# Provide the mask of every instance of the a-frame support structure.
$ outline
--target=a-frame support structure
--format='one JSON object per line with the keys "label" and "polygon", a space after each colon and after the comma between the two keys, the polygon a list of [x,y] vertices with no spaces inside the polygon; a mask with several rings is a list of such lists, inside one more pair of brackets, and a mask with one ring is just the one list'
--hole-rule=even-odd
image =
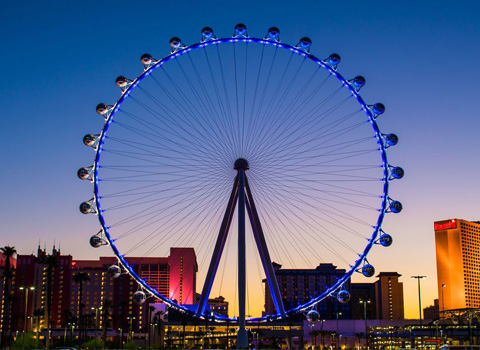
{"label": "a-frame support structure", "polygon": [[285,317],[285,311],[280,292],[270,257],[262,227],[249,185],[245,173],[249,168],[247,160],[240,158],[235,161],[234,169],[238,171],[219,232],[214,250],[205,281],[196,313],[197,317],[203,316],[225,245],[228,234],[236,207],[238,202],[238,279],[239,313],[238,321],[239,329],[237,336],[237,349],[243,349],[248,348],[248,338],[245,326],[246,277],[245,220],[245,210],[247,211],[258,251],[260,256],[270,292],[276,309],[281,317]]}

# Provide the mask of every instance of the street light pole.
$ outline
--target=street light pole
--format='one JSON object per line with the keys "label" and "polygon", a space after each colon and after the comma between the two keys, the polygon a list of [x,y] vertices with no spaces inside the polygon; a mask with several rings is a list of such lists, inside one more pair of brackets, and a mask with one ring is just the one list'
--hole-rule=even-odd
{"label": "street light pole", "polygon": [[426,278],[426,276],[411,276],[412,279],[417,279],[418,283],[419,302],[419,307],[420,325],[420,348],[424,347],[423,346],[423,331],[422,318],[421,299],[421,293],[420,280]]}
{"label": "street light pole", "polygon": [[95,310],[95,338],[97,338],[98,322],[98,314],[99,308],[97,307],[91,307],[92,310]]}
{"label": "street light pole", "polygon": [[124,348],[123,347],[123,330],[122,328],[118,328],[118,331],[120,331],[119,346],[120,349]]}
{"label": "street light pole", "polygon": [[18,289],[25,291],[25,306],[24,325],[24,334],[27,330],[27,322],[28,304],[28,300],[29,290],[35,290],[35,287],[33,286],[28,287],[26,286],[22,286]]}
{"label": "street light pole", "polygon": [[[130,316],[126,318],[128,319],[126,320],[129,320],[130,327],[129,331],[130,335],[129,333],[130,340],[133,340],[133,324],[132,326],[133,320],[136,318],[131,316]],[[128,340],[128,337],[127,338]]]}
{"label": "street light pole", "polygon": [[26,286],[22,286],[18,288],[26,293],[25,294],[25,303],[24,308],[25,306],[24,321],[24,329],[23,334],[22,349],[24,349],[25,345],[25,336],[27,329],[27,324],[28,304],[28,300],[29,290],[33,290],[36,288],[33,286],[28,287]]}
{"label": "street light pole", "polygon": [[[442,290],[441,288],[442,294],[442,310],[443,322],[444,327],[445,325],[445,314],[444,297],[444,288],[448,285],[446,284],[442,284]],[[440,338],[442,338],[441,340],[443,341],[443,336]]]}
{"label": "street light pole", "polygon": [[340,339],[339,324],[339,314],[341,317],[342,313],[341,312],[337,312],[336,314],[337,318],[337,337],[336,341],[337,345],[337,349],[341,348],[340,347],[340,341],[339,337]]}
{"label": "street light pole", "polygon": [[365,331],[365,338],[367,347],[368,349],[367,338],[367,314],[366,312],[367,304],[370,304],[371,302],[371,300],[361,300],[360,298],[359,303],[363,304],[364,309],[364,313]]}
{"label": "street light pole", "polygon": [[442,290],[441,288],[442,294],[442,312],[444,317],[445,313],[443,312],[445,312],[444,299],[444,289],[447,285],[446,284],[442,284]]}
{"label": "street light pole", "polygon": [[321,341],[321,350],[323,350],[324,346],[324,342],[323,325],[325,320],[323,318],[321,321],[320,331]]}

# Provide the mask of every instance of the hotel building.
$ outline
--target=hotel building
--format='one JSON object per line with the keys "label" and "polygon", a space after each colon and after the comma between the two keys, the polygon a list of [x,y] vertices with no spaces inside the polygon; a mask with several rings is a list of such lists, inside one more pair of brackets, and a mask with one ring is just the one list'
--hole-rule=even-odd
{"label": "hotel building", "polygon": [[440,311],[453,309],[470,308],[480,308],[480,223],[457,219],[441,221],[434,222],[436,253],[438,290]]}
{"label": "hotel building", "polygon": [[[339,278],[343,277],[346,273],[346,269],[339,269],[331,263],[321,263],[314,269],[282,269],[280,264],[273,263],[277,281],[285,309],[292,309],[325,292],[327,287],[331,286],[337,282]],[[334,319],[336,318],[345,319],[350,319],[350,303],[340,304],[333,295],[318,303],[317,310],[324,319]],[[275,314],[275,307],[266,281],[264,279],[265,287],[265,305],[266,315]],[[350,280],[347,280],[344,286],[346,290],[350,290]]]}
{"label": "hotel building", "polygon": [[[131,328],[133,332],[145,331],[148,325],[150,305],[160,301],[151,297],[142,305],[138,305],[133,302],[132,296],[139,289],[137,283],[126,273],[115,279],[106,274],[109,266],[119,263],[115,257],[102,257],[97,260],[74,260],[71,255],[62,255],[59,249],[53,248],[50,254],[46,250],[39,247],[36,255],[19,255],[12,262],[12,269],[14,276],[10,289],[16,300],[15,307],[11,309],[12,321],[9,329],[23,331],[25,310],[27,306],[27,330],[46,328],[47,296],[47,255],[54,255],[58,263],[53,269],[51,324],[53,328],[64,327],[72,316],[79,316],[79,285],[73,282],[73,277],[80,272],[88,274],[89,280],[83,283],[83,314],[89,321],[92,328],[96,324],[99,330],[103,327],[102,308],[104,301],[109,300],[112,306],[109,313],[111,318],[108,326],[116,329],[121,328],[125,331]],[[171,248],[169,257],[125,257],[135,272],[151,286],[163,295],[175,300],[180,304],[196,304],[196,274],[198,270],[194,248]],[[27,305],[25,305],[25,291],[19,287],[32,287],[29,291]],[[34,312],[43,310],[44,316],[33,318]],[[4,299],[0,289],[0,297],[4,306]],[[2,268],[0,259],[0,274]]]}
{"label": "hotel building", "polygon": [[382,320],[404,320],[404,306],[403,287],[403,283],[398,281],[401,275],[396,272],[381,272],[377,275],[378,279],[375,283],[376,305],[376,318]]}

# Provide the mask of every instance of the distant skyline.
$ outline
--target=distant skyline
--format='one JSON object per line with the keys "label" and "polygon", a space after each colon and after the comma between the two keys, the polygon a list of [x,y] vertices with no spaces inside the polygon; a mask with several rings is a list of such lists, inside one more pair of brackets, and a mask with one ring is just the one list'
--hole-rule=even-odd
{"label": "distant skyline", "polygon": [[[2,107],[0,111],[3,134],[1,145],[5,168],[1,175],[3,200],[0,205],[1,245],[13,244],[21,254],[35,250],[39,240],[50,248],[54,242],[77,259],[92,259],[112,254],[108,249],[95,250],[88,245],[88,238],[99,230],[97,220],[79,213],[78,205],[92,196],[91,187],[76,178],[78,167],[92,164],[93,153],[80,142],[84,134],[101,130],[102,120],[93,110],[98,102],[114,102],[119,96],[113,81],[120,73],[132,78],[141,71],[139,56],[148,51],[158,58],[167,55],[169,38],[179,36],[187,44],[199,41],[201,27],[211,26],[218,35],[229,36],[238,22],[246,23],[250,33],[261,37],[271,25],[280,28],[283,40],[292,44],[305,35],[312,39],[312,53],[321,58],[335,52],[342,56],[341,71],[345,76],[364,75],[368,81],[361,94],[369,102],[384,102],[387,110],[380,120],[382,131],[397,133],[401,142],[388,153],[392,164],[402,166],[406,175],[392,186],[391,197],[402,202],[404,209],[400,215],[387,215],[383,229],[394,237],[394,244],[387,250],[374,250],[368,259],[378,271],[395,271],[401,274],[405,293],[405,317],[418,318],[418,289],[411,275],[426,275],[428,279],[422,280],[422,308],[431,305],[438,296],[437,287],[433,222],[450,219],[479,220],[479,145],[478,81],[480,77],[479,56],[480,23],[477,18],[480,6],[477,1],[454,1],[388,3],[377,1],[328,3],[315,1],[289,2],[278,1],[208,2],[167,1],[149,4],[110,1],[102,2],[87,1],[74,6],[59,2],[45,4],[32,1],[2,4],[0,15],[0,28],[3,34],[0,61]],[[366,280],[356,275],[353,282]]]}

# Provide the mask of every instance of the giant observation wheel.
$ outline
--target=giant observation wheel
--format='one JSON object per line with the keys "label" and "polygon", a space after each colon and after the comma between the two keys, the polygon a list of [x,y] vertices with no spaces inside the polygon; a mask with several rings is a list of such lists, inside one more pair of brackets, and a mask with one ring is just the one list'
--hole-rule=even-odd
{"label": "giant observation wheel", "polygon": [[[95,150],[95,160],[92,166],[79,169],[78,176],[93,183],[93,198],[80,204],[80,212],[98,216],[101,230],[89,240],[93,247],[110,246],[119,262],[108,270],[114,276],[128,272],[138,283],[139,289],[133,298],[142,304],[148,294],[179,310],[201,318],[206,317],[206,303],[213,293],[228,295],[232,311],[229,316],[211,315],[215,320],[252,321],[274,320],[308,310],[326,297],[335,295],[341,303],[349,300],[349,294],[343,287],[355,272],[372,277],[375,270],[366,257],[374,245],[389,246],[393,238],[381,230],[385,214],[401,212],[402,205],[389,197],[389,183],[404,176],[403,170],[388,163],[386,150],[398,142],[397,135],[381,133],[376,120],[386,110],[382,103],[367,104],[358,93],[366,83],[362,75],[347,80],[337,70],[341,57],[335,53],[322,60],[310,54],[311,40],[303,37],[295,47],[282,43],[278,28],[270,28],[264,38],[249,37],[245,25],[238,24],[232,37],[217,38],[209,27],[202,29],[200,43],[187,46],[177,37],[170,40],[171,53],[161,60],[147,54],[142,55],[143,72],[134,80],[121,76],[115,80],[122,93],[114,104],[99,104],[95,110],[105,119],[101,133],[85,135],[84,143]],[[161,293],[138,275],[128,261],[129,256],[146,257],[167,256],[169,247],[194,247],[198,263],[199,298],[193,306]],[[273,260],[286,268],[314,268],[320,263],[331,263],[345,270],[345,274],[329,284],[319,283],[310,287],[310,294],[293,305],[283,305],[281,292],[272,264]],[[248,305],[267,289],[275,305],[275,312],[267,316],[252,315]]]}

